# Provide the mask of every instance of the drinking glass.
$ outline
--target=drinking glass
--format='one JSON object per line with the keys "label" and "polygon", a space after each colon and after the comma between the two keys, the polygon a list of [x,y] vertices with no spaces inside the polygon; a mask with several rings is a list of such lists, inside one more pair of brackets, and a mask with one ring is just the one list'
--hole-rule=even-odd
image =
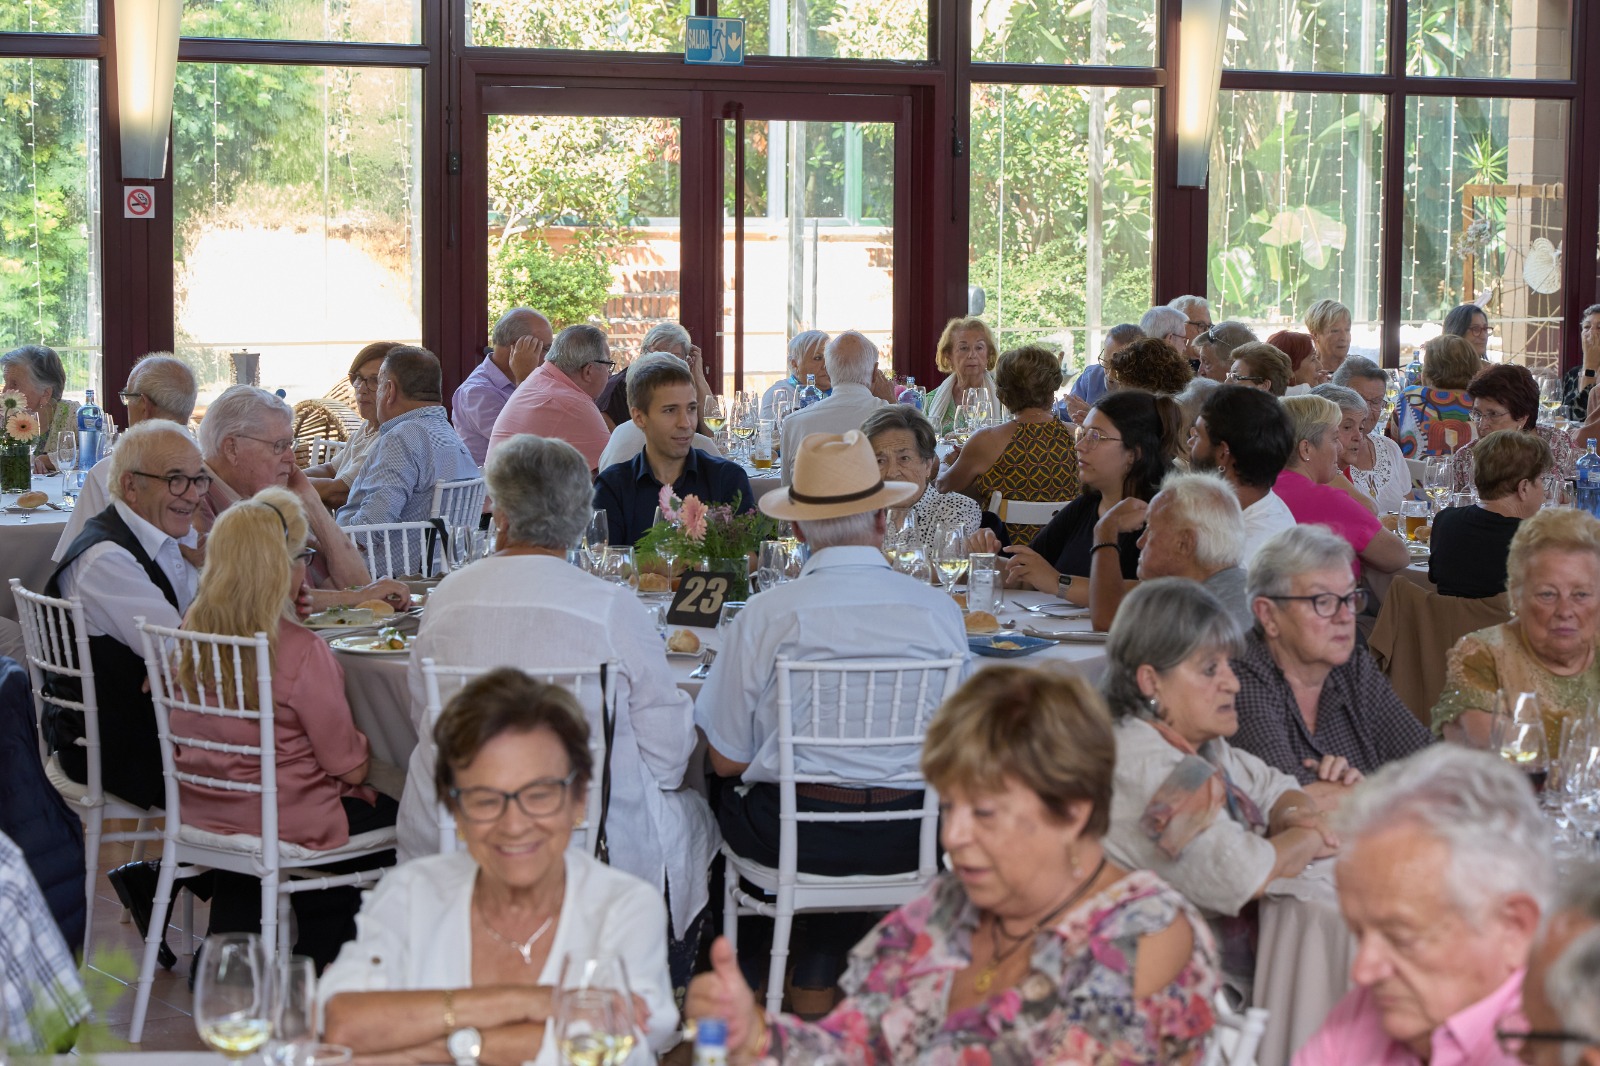
{"label": "drinking glass", "polygon": [[607,511],[596,509],[592,513],[583,544],[597,570],[602,561],[609,543],[608,520]]}
{"label": "drinking glass", "polygon": [[1539,377],[1540,405],[1545,417],[1541,421],[1548,422],[1552,421],[1557,410],[1561,406],[1562,396],[1562,387],[1560,377],[1554,374],[1541,374]]}
{"label": "drinking glass", "polygon": [[57,472],[65,476],[75,468],[78,453],[76,433],[61,433],[51,449],[51,456]]}
{"label": "drinking glass", "polygon": [[1404,500],[1401,507],[1402,529],[1405,540],[1414,543],[1418,542],[1417,532],[1427,525],[1428,519],[1427,505],[1421,501]]}
{"label": "drinking glass", "polygon": [[915,510],[910,507],[893,507],[886,510],[886,533],[884,543],[884,551],[892,564],[898,564],[898,554],[901,550],[914,547],[916,524]]}
{"label": "drinking glass", "polygon": [[1542,476],[1543,501],[1540,509],[1562,506],[1563,480],[1560,474],[1555,471]]}
{"label": "drinking glass", "polygon": [[265,1054],[266,1061],[277,1066],[286,1066],[298,1058],[298,1049],[316,1042],[318,1030],[315,969],[313,960],[307,956],[295,955],[278,961],[274,972],[272,1011],[272,1035]]}
{"label": "drinking glass", "polygon": [[600,576],[605,580],[619,586],[632,586],[635,578],[635,560],[632,546],[608,546],[605,550],[600,570]]}
{"label": "drinking glass", "polygon": [[954,417],[952,434],[957,444],[964,446],[975,432],[982,427],[982,418],[977,407],[972,404],[962,404],[957,406]]}
{"label": "drinking glass", "polygon": [[193,1018],[198,1034],[206,1044],[231,1060],[242,1060],[260,1048],[272,1034],[271,997],[271,978],[262,941],[257,933],[227,933],[208,937],[202,945],[196,961],[196,981],[193,996]]}
{"label": "drinking glass", "polygon": [[960,524],[938,524],[935,528],[932,540],[932,563],[937,567],[946,590],[954,597],[956,580],[967,567],[967,535]]}
{"label": "drinking glass", "polygon": [[1436,512],[1453,488],[1453,474],[1450,455],[1436,455],[1427,457],[1425,467],[1424,488]]}
{"label": "drinking glass", "polygon": [[575,1066],[618,1066],[627,1060],[642,1037],[635,1009],[635,1000],[623,961],[615,956],[581,958],[569,955],[563,959],[557,992],[556,1027],[558,1044],[564,1059]]}
{"label": "drinking glass", "polygon": [[1544,722],[1535,715],[1534,721],[1517,715],[1496,717],[1491,734],[1491,750],[1525,774],[1537,794],[1543,790],[1549,771],[1549,762]]}
{"label": "drinking glass", "polygon": [[706,396],[703,406],[700,411],[701,419],[710,431],[713,437],[720,437],[723,429],[727,422],[726,408],[716,395],[712,394]]}
{"label": "drinking glass", "polygon": [[785,542],[780,540],[767,540],[762,542],[759,551],[756,578],[759,591],[767,591],[788,580],[787,571],[787,562],[788,548]]}

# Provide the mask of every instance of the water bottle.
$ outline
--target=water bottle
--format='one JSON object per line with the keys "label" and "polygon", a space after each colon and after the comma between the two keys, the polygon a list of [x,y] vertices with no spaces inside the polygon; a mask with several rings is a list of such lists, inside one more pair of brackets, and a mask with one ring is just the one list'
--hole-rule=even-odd
{"label": "water bottle", "polygon": [[912,406],[920,411],[923,407],[922,393],[917,389],[914,376],[907,376],[905,382],[905,391],[902,395],[901,402],[906,405]]}
{"label": "water bottle", "polygon": [[1420,384],[1423,367],[1421,356],[1421,349],[1414,350],[1412,360],[1406,365],[1404,383],[1407,388]]}
{"label": "water bottle", "polygon": [[85,401],[77,413],[78,456],[77,461],[77,469],[87,470],[93,467],[101,457],[102,434],[104,423],[103,411],[94,402],[94,393],[91,388],[85,391]]}
{"label": "water bottle", "polygon": [[807,374],[806,379],[806,384],[799,392],[797,409],[803,409],[821,401],[824,397],[820,389],[816,386],[815,375]]}
{"label": "water bottle", "polygon": [[707,1018],[699,1020],[696,1024],[694,1059],[695,1066],[727,1066],[727,1025],[721,1019]]}
{"label": "water bottle", "polygon": [[1576,465],[1576,504],[1578,508],[1600,517],[1600,455],[1596,451],[1596,440],[1591,438],[1587,440],[1587,453],[1578,459]]}

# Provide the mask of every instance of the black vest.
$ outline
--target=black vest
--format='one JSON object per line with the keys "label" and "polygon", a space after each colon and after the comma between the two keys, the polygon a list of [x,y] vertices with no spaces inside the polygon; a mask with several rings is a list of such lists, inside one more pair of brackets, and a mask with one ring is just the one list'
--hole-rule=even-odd
{"label": "black vest", "polygon": [[[103,789],[140,807],[162,807],[165,798],[160,750],[152,699],[144,687],[148,677],[142,654],[107,634],[88,638],[99,711]],[[45,587],[45,595],[59,598],[61,573],[91,546],[108,541],[128,551],[143,568],[150,581],[175,610],[179,608],[177,596],[165,574],[146,553],[113,505],[91,518],[69,548]],[[49,748],[58,753],[62,769],[76,782],[87,783],[87,751],[74,743],[86,734],[82,713],[46,704],[42,730]],[[51,693],[78,699],[77,679],[56,676],[46,682]]]}

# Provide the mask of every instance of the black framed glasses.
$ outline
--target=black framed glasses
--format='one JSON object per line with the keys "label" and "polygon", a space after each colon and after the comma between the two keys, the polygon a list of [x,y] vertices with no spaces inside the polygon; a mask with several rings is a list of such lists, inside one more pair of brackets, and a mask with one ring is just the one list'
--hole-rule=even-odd
{"label": "black framed glasses", "polygon": [[614,368],[617,363],[613,360],[591,360],[587,365],[603,365],[609,368]]}
{"label": "black framed glasses", "polygon": [[261,438],[246,434],[236,434],[238,436],[268,445],[274,456],[280,456],[286,451],[293,446],[294,442],[292,438],[273,440]]}
{"label": "black framed glasses", "polygon": [[316,549],[308,547],[292,556],[292,561],[309,564],[313,560],[317,553]]}
{"label": "black framed glasses", "polygon": [[364,388],[368,390],[377,390],[379,380],[378,375],[367,376],[357,374],[350,376],[349,381],[353,389],[359,390]]}
{"label": "black framed glasses", "polygon": [[1529,1043],[1538,1043],[1577,1044],[1587,1046],[1598,1043],[1595,1039],[1585,1035],[1568,1031],[1510,1030],[1496,1028],[1495,1033],[1496,1041],[1502,1051],[1509,1055],[1518,1056]]}
{"label": "black framed glasses", "polygon": [[1343,596],[1332,593],[1322,593],[1305,596],[1267,596],[1266,598],[1274,601],[1287,602],[1301,601],[1310,603],[1315,613],[1321,618],[1332,618],[1336,616],[1341,606],[1347,607],[1353,615],[1361,613],[1367,604],[1368,595],[1365,589],[1357,589]]}
{"label": "black framed glasses", "polygon": [[1186,321],[1188,325],[1200,328],[1206,332],[1208,341],[1210,339],[1209,334],[1214,325],[1209,322],[1190,319]]}
{"label": "black framed glasses", "polygon": [[450,789],[448,794],[455,803],[457,814],[468,822],[487,823],[496,821],[504,815],[510,802],[514,799],[522,813],[529,817],[547,816],[561,809],[570,787],[577,778],[577,771],[573,770],[565,778],[535,780],[513,792],[477,786]]}
{"label": "black framed glasses", "polygon": [[124,390],[118,392],[119,399],[126,405],[135,399],[143,398],[144,394],[138,391]]}
{"label": "black framed glasses", "polygon": [[137,476],[166,482],[170,494],[174,496],[183,496],[192,484],[201,495],[208,491],[213,481],[210,475],[189,476],[184,474],[160,475],[137,471],[130,471]]}

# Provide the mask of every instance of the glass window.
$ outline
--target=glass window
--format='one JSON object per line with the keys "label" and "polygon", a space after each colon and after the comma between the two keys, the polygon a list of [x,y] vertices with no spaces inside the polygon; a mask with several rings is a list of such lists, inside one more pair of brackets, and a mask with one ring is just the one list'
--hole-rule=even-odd
{"label": "glass window", "polygon": [[729,0],[718,3],[719,15],[745,18],[747,54],[818,57],[823,58],[927,60],[928,56],[928,0]]}
{"label": "glass window", "polygon": [[1409,7],[1409,34],[1407,44],[1407,67],[1410,74],[1433,77],[1567,79],[1571,72],[1572,0],[1411,0]]}
{"label": "glass window", "polygon": [[1254,0],[1250,3],[1233,5],[1224,54],[1225,66],[1236,69],[1361,73],[1382,73],[1385,69],[1388,15],[1388,3],[1369,0]]}
{"label": "glass window", "polygon": [[420,39],[420,3],[414,0],[226,0],[184,0],[181,29],[184,36],[235,39],[273,39],[393,43],[417,43]]}
{"label": "glass window", "polygon": [[1486,308],[1492,328],[1488,356],[1541,369],[1558,364],[1561,352],[1562,260],[1566,215],[1565,178],[1568,125],[1568,102],[1500,99],[1414,97],[1406,104],[1407,173],[1402,241],[1402,345],[1413,345],[1439,333],[1442,316],[1458,303],[1471,302]]}
{"label": "glass window", "polygon": [[358,347],[375,340],[417,341],[420,336],[420,71],[388,69],[180,63],[174,113],[175,328],[179,353],[195,364],[203,397],[212,396],[231,379],[228,352],[243,348],[261,353],[261,385],[288,390],[290,400],[321,396],[341,380]]}
{"label": "glass window", "polygon": [[597,0],[575,4],[562,0],[468,0],[469,43],[478,46],[657,52],[679,52],[683,51],[684,18],[695,11],[691,0]]}
{"label": "glass window", "polygon": [[975,61],[1032,64],[1074,64],[1154,66],[1156,57],[1157,21],[1155,0],[972,0],[972,56]]}
{"label": "glass window", "polygon": [[969,284],[985,289],[986,316],[1003,350],[1037,338],[1062,347],[1070,369],[1079,369],[1098,350],[1105,330],[1122,322],[1136,322],[1153,299],[1151,193],[1155,130],[1155,92],[1148,89],[979,84],[972,89]]}
{"label": "glass window", "polygon": [[1215,320],[1234,319],[1249,322],[1262,338],[1280,329],[1303,331],[1303,313],[1321,298],[1335,298],[1352,310],[1352,351],[1374,357],[1380,348],[1379,295],[1382,158],[1386,112],[1381,96],[1228,91],[1220,95],[1218,132],[1213,144],[1209,186],[1209,293]]}
{"label": "glass window", "polygon": [[99,207],[100,189],[96,148],[98,65],[91,61],[56,59],[0,59],[0,334],[5,349],[24,343],[43,343],[59,351],[67,371],[67,392],[79,400],[84,389],[98,384],[101,314]]}
{"label": "glass window", "polygon": [[98,30],[97,4],[91,0],[21,0],[0,6],[0,32],[81,33],[94,33]]}

